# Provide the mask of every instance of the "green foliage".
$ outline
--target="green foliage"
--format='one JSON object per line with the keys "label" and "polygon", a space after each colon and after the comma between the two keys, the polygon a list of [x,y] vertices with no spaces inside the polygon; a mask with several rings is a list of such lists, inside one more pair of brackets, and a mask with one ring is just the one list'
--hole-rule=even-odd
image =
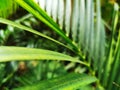
{"label": "green foliage", "polygon": [[[106,58],[107,60],[106,59],[107,63],[106,61],[107,64],[105,68],[104,79],[103,77],[103,82],[106,86],[106,82],[107,83],[109,78],[108,78],[110,73],[109,73],[111,69],[111,64],[118,60],[119,60],[119,49],[118,45],[119,41],[119,35],[120,33],[118,33],[118,35],[117,40],[115,45],[114,42],[115,44],[115,40],[116,30],[118,29],[116,29],[118,21],[118,10],[119,8],[117,4],[115,4],[114,7],[113,20],[114,23],[112,23],[112,33],[111,40],[109,46],[109,48],[108,57]],[[109,84],[112,84],[113,79],[110,83],[109,81]],[[114,51],[113,46],[115,46],[115,50]],[[111,54],[115,53],[114,54],[114,55]],[[115,74],[114,72],[113,75]]]}
{"label": "green foliage", "polygon": [[18,23],[15,23],[9,20],[5,20],[7,19],[0,18],[0,22],[2,22],[2,23],[11,25],[15,27],[21,28],[22,30],[26,30],[27,31],[35,34],[45,38],[52,41],[65,47],[70,49],[72,48],[70,48],[58,41],[48,36],[41,33],[37,31],[32,29],[32,28],[27,27]]}
{"label": "green foliage", "polygon": [[1,0],[0,3],[0,17],[4,17],[5,18],[9,16],[14,13],[15,13],[16,10],[18,6],[16,4],[13,0]]}
{"label": "green foliage", "polygon": [[63,76],[52,79],[47,80],[39,82],[40,83],[31,86],[21,87],[23,88],[13,89],[14,90],[24,90],[22,89],[27,90],[36,90],[40,89],[45,90],[74,90],[82,86],[84,86],[91,83],[96,81],[97,79],[94,77],[89,76],[84,74],[78,74],[73,73]]}
{"label": "green foliage", "polygon": [[0,75],[0,87],[3,81],[5,71],[4,70],[5,65],[4,64],[0,64],[0,72],[4,73]]}
{"label": "green foliage", "polygon": [[39,7],[33,0],[23,0],[25,1],[21,0],[16,0],[17,4],[18,2],[23,8],[24,6],[27,11],[28,9],[28,13],[29,12],[36,16],[36,17],[47,25],[60,35],[60,36],[64,38],[65,41],[69,43],[72,48],[78,51],[78,49],[73,43],[65,34],[53,20],[40,8]]}
{"label": "green foliage", "polygon": [[[72,36],[73,41],[69,40],[69,39],[62,30],[58,27],[53,20],[51,20],[47,14],[40,8],[39,7],[34,1],[34,0],[29,1],[25,0],[23,1],[19,0],[15,0],[23,7],[26,6],[25,8],[27,11],[31,13],[40,20],[46,24],[50,27],[62,37],[63,37],[66,42],[71,46],[73,51],[74,51],[82,58],[84,58],[83,55],[86,57],[87,57],[86,53],[89,53],[89,62],[90,64],[93,58],[94,60],[94,68],[95,70],[102,67],[103,62],[99,63],[101,64],[100,67],[97,68],[97,64],[98,66],[100,59],[102,62],[104,58],[105,44],[105,33],[104,26],[101,19],[100,7],[100,3],[98,0],[96,3],[97,9],[96,14],[96,18],[94,18],[93,13],[94,13],[94,9],[93,2],[88,0],[87,0],[86,4],[85,1],[74,0],[72,4],[73,6],[73,11],[71,15],[70,13],[68,17],[72,16],[72,19],[69,18],[69,21],[73,21],[71,23],[72,26],[66,27],[66,26],[64,27],[69,28],[69,31],[67,29],[66,32],[71,32],[70,31],[70,27],[71,28]],[[65,12],[60,12],[61,10],[62,9],[58,7],[58,13],[61,13],[58,15],[59,14],[56,13],[52,15],[54,18],[56,14],[57,14],[60,22],[60,27],[62,27],[64,22],[61,21],[61,18],[64,18]],[[47,8],[47,6],[45,6],[49,14],[51,17],[51,15],[53,13],[49,13],[50,10],[51,12],[53,8]],[[51,0],[47,2],[44,3],[46,3],[45,5],[48,3],[52,2]],[[35,11],[39,13],[39,15],[36,15]],[[54,25],[55,28],[56,26],[56,29],[51,27]],[[82,48],[84,48],[83,50],[83,54],[81,51]],[[63,1],[59,2],[61,3],[60,5],[62,5]],[[87,5],[87,7],[85,10],[85,5]],[[44,2],[45,1],[42,1],[38,3]],[[70,8],[71,8],[72,11],[72,7],[67,7]],[[82,11],[83,11],[83,13],[79,13]],[[27,5],[28,5],[30,6],[27,7]],[[101,72],[101,70],[98,71]],[[67,35],[69,36],[68,33]],[[85,48],[84,46],[85,43]],[[56,1],[58,2],[60,1]],[[61,7],[63,6],[59,6]],[[80,23],[80,27],[79,25]],[[78,33],[79,31],[79,35]],[[94,59],[93,57],[94,55]],[[47,22],[48,21],[50,22]],[[103,58],[100,58],[101,57]]]}
{"label": "green foliage", "polygon": [[[120,80],[119,76],[120,74],[119,70],[120,68],[120,44],[119,11],[119,5],[114,1],[102,0],[102,5],[100,4],[100,0],[72,0],[74,1],[68,0],[15,0],[8,3],[13,3],[17,2],[20,6],[32,14],[31,17],[39,19],[35,22],[36,26],[40,19],[44,24],[45,24],[51,29],[57,33],[55,38],[53,39],[52,35],[48,36],[46,34],[42,34],[48,30],[43,30],[43,33],[39,30],[32,29],[30,17],[27,22],[23,18],[19,20],[15,20],[15,22],[1,18],[0,17],[0,22],[8,25],[7,30],[0,30],[0,39],[1,45],[5,45],[12,32],[15,37],[17,37],[16,32],[17,31],[25,33],[31,32],[35,35],[26,37],[31,40],[25,41],[24,46],[40,48],[43,48],[38,46],[42,43],[37,41],[42,40],[44,38],[50,40],[61,46],[58,46],[55,51],[46,50],[42,49],[36,49],[30,48],[3,46],[0,47],[0,62],[7,62],[7,64],[0,64],[0,72],[3,72],[3,75],[0,76],[0,86],[7,83],[10,83],[7,87],[12,88],[15,86],[19,87],[22,83],[26,87],[17,88],[14,90],[21,90],[25,89],[30,90],[36,89],[35,90],[41,89],[48,90],[72,90],[76,89],[81,90],[106,90],[104,89],[113,90],[119,90]],[[32,71],[32,73],[26,74],[19,77],[13,74],[17,73],[18,66],[15,61],[21,61],[25,60],[30,61],[26,64],[29,69],[26,71]],[[55,68],[56,64],[52,63],[56,60],[65,62],[58,62],[62,70],[66,72],[73,72],[73,71],[90,74],[91,75],[77,74],[69,74],[65,76],[58,77],[60,74],[56,74],[62,72],[55,69]],[[36,67],[36,64],[32,66],[28,64],[33,61],[30,60],[39,60],[42,62],[38,62]],[[10,70],[10,75],[5,71],[7,66],[14,69]],[[12,83],[18,81],[18,84],[13,86],[13,87],[9,87]],[[58,53],[58,48],[63,48],[62,53]],[[110,16],[106,18],[106,12],[110,12]],[[50,62],[44,60],[53,60],[51,65],[49,66]],[[96,84],[93,85],[87,85],[93,82]],[[6,5],[10,7],[6,2],[2,7]],[[23,41],[22,40],[17,39],[19,43]],[[54,74],[57,76],[56,78],[53,78]],[[37,36],[37,35],[43,37],[42,39]],[[20,46],[23,44],[14,44]],[[37,43],[37,47],[34,42],[36,41]],[[32,85],[35,81],[37,84]],[[15,29],[14,27],[18,27],[16,31]],[[49,80],[39,81],[44,79]],[[64,61],[71,61],[70,63]],[[10,84],[12,78],[13,82]],[[100,11],[102,6],[102,12]],[[23,32],[27,30],[29,32]],[[51,30],[49,33],[53,33]],[[45,74],[45,78],[42,74]],[[23,35],[18,35],[21,37]],[[42,25],[40,21],[41,27]],[[28,75],[30,78],[28,79]],[[48,43],[43,42],[46,44]],[[65,74],[64,72],[61,73]],[[109,3],[109,8],[108,6]]]}
{"label": "green foliage", "polygon": [[1,57],[0,62],[12,61],[15,60],[19,61],[17,60],[31,60],[29,59],[34,60],[32,59],[38,60],[42,59],[42,60],[46,59],[51,60],[63,60],[75,62],[81,63],[87,65],[87,64],[83,62],[78,60],[78,59],[71,57],[67,55],[52,51],[48,50],[36,49],[25,48],[19,47],[9,47],[1,46],[0,49],[0,59]]}

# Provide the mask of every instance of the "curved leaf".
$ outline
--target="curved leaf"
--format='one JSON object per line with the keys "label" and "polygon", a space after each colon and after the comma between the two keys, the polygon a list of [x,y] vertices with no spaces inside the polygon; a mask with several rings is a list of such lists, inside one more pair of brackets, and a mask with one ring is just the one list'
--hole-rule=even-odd
{"label": "curved leaf", "polygon": [[41,33],[37,31],[32,29],[32,28],[27,27],[18,23],[16,23],[6,19],[0,18],[0,23],[2,23],[14,26],[15,27],[19,28],[24,30],[35,34],[45,38],[52,41],[56,43],[69,49],[73,51],[72,49],[60,42],[48,36]]}
{"label": "curved leaf", "polygon": [[80,61],[77,59],[67,55],[63,54],[53,51],[41,49],[26,48],[22,47],[15,47],[1,46],[0,49],[0,62],[4,62],[11,61],[16,60],[14,61],[27,60],[45,60],[43,59],[49,60],[53,60],[68,61],[77,62],[83,64],[87,65],[87,64],[81,61]]}

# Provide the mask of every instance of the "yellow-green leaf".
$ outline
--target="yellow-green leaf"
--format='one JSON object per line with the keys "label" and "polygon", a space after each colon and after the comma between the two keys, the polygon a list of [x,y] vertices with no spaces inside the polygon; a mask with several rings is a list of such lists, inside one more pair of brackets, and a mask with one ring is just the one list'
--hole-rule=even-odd
{"label": "yellow-green leaf", "polygon": [[87,64],[73,57],[60,53],[53,51],[41,49],[26,48],[22,47],[15,47],[1,46],[0,49],[0,62],[12,61],[15,60],[13,61],[28,60],[56,60],[65,61],[69,61],[81,63],[87,65]]}

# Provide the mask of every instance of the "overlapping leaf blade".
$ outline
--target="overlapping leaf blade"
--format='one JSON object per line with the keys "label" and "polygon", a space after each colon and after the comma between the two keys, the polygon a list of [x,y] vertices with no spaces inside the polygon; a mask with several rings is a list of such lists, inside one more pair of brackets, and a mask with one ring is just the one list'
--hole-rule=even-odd
{"label": "overlapping leaf blade", "polygon": [[44,11],[32,0],[15,0],[16,2],[24,8],[31,13],[36,17],[47,25],[51,28],[53,29],[51,30],[53,30],[63,38],[64,38],[65,41],[69,44],[70,44],[70,45],[77,53],[79,51],[75,44],[70,40],[60,28],[53,20],[54,19],[52,19],[47,15],[45,11]]}
{"label": "overlapping leaf blade", "polygon": [[[103,77],[105,77],[103,78],[103,83],[105,87],[106,86],[109,79],[110,71],[111,70],[111,65],[112,65],[112,63],[114,63],[115,61],[114,61],[114,58],[117,58],[115,56],[113,56],[113,53],[116,53],[115,50],[113,49],[114,43],[115,42],[115,34],[116,34],[116,30],[118,30],[116,29],[117,28],[117,23],[118,23],[118,11],[119,11],[119,7],[118,4],[115,3],[114,5],[113,21],[112,21],[112,34],[110,40],[109,48],[108,49],[109,50],[107,54],[108,54],[107,58],[106,58],[107,60],[105,64],[107,65],[105,67],[104,69],[106,70],[104,71]],[[118,38],[120,38],[118,37]],[[116,48],[116,46],[115,47]],[[116,50],[117,51],[117,50]],[[115,60],[116,60],[116,59]]]}
{"label": "overlapping leaf blade", "polygon": [[[58,11],[59,12],[59,9],[65,8],[64,12],[63,13],[63,9],[61,13],[56,13],[52,14],[52,17],[58,17],[58,22],[61,21],[61,23],[57,23],[61,26],[61,24],[64,24],[65,24],[66,35],[69,36],[71,31],[71,35],[74,43],[75,42],[79,44],[78,45],[83,51],[85,55],[89,52],[90,59],[95,59],[95,65],[98,65],[97,64],[100,59],[100,57],[104,57],[105,49],[105,31],[103,23],[102,25],[101,14],[100,5],[99,0],[95,2],[97,3],[95,4],[97,7],[94,6],[94,1],[92,0],[75,0],[73,1],[69,0],[65,0],[64,2],[64,6],[63,5],[63,1],[61,0],[55,0],[62,3],[57,3],[58,7],[56,7]],[[59,19],[59,17],[60,15],[62,19]],[[58,6],[62,6],[64,7],[58,8],[60,7]],[[44,7],[48,7],[47,5]],[[46,12],[50,13],[47,11],[46,11]],[[97,66],[93,67],[95,68]],[[96,7],[96,12],[95,10]],[[50,7],[49,9],[51,9]]]}
{"label": "overlapping leaf blade", "polygon": [[0,22],[5,24],[12,25],[14,27],[20,28],[21,29],[35,34],[50,40],[59,44],[66,47],[66,48],[70,48],[68,47],[62,43],[50,37],[39,32],[30,28],[25,26],[18,23],[16,23],[6,19],[0,18]]}

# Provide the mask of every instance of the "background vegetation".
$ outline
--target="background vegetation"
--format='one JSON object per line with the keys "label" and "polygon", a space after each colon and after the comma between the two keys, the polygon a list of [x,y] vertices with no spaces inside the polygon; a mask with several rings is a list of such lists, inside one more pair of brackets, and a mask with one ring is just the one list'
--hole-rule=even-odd
{"label": "background vegetation", "polygon": [[0,65],[0,90],[114,90],[120,90],[120,28],[120,11],[119,9],[120,1],[118,0],[60,0],[1,0],[0,3]]}

